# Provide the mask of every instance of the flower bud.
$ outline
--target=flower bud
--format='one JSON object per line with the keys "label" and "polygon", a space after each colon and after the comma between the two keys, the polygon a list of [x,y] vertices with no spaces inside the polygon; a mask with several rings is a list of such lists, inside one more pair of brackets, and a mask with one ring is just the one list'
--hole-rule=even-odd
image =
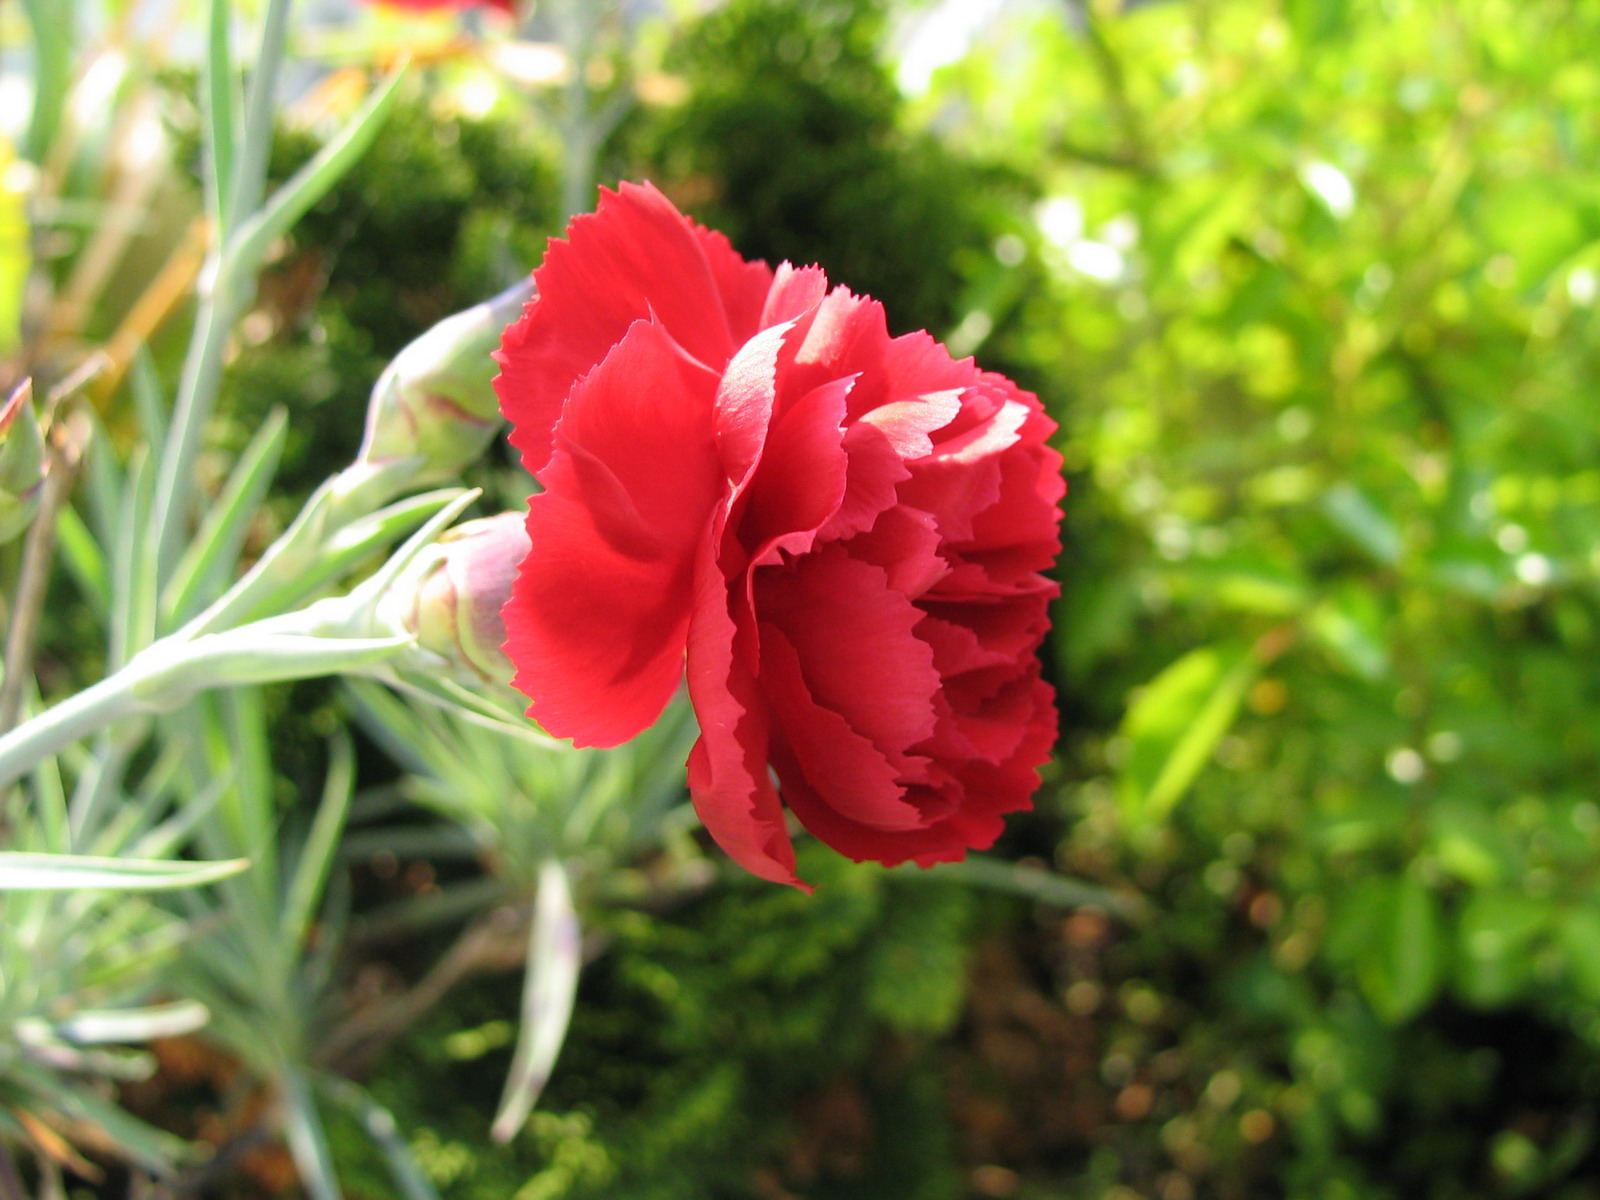
{"label": "flower bud", "polygon": [[31,380],[25,380],[0,407],[0,544],[11,540],[26,529],[37,508],[47,467],[45,443],[32,403]]}
{"label": "flower bud", "polygon": [[514,671],[502,648],[506,633],[500,612],[509,597],[517,571],[529,548],[524,515],[509,512],[466,522],[444,533],[409,565],[381,603],[380,617],[417,637],[416,647],[431,658],[442,659],[462,682],[508,685]]}
{"label": "flower bud", "polygon": [[375,466],[405,460],[416,463],[408,483],[419,486],[451,479],[481,455],[500,427],[499,404],[491,383],[497,368],[491,356],[507,324],[516,319],[534,293],[530,279],[485,302],[443,320],[404,348],[386,368],[375,385],[369,404],[365,434],[356,462]]}

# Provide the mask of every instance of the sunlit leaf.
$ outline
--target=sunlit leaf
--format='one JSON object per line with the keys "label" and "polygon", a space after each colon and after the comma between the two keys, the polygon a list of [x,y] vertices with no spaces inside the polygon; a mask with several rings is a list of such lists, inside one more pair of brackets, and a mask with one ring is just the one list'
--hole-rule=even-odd
{"label": "sunlit leaf", "polygon": [[1248,648],[1235,647],[1205,647],[1192,651],[1168,667],[1138,693],[1123,722],[1121,733],[1126,740],[1126,758],[1119,781],[1119,800],[1125,814],[1140,822],[1160,822],[1190,787],[1236,719],[1242,702],[1260,667]]}
{"label": "sunlit leaf", "polygon": [[1462,909],[1459,917],[1455,976],[1458,990],[1467,1002],[1486,1007],[1503,1005],[1518,997],[1534,980],[1535,962],[1530,950],[1536,938],[1547,928],[1553,914],[1550,904],[1522,893],[1496,889],[1475,892]]}
{"label": "sunlit leaf", "polygon": [[1324,499],[1323,507],[1336,526],[1377,562],[1386,566],[1393,566],[1400,557],[1402,546],[1400,534],[1394,523],[1367,494],[1346,482],[1330,488]]}

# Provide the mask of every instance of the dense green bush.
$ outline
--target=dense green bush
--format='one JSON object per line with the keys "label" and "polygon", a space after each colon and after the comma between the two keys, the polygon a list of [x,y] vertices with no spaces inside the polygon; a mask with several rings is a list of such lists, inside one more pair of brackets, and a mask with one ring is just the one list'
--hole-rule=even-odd
{"label": "dense green bush", "polygon": [[[1232,1073],[1228,1104],[1166,1110],[1162,1155],[1187,1171],[1176,1132],[1258,1104],[1282,1173],[1270,1193],[1303,1196],[1593,1195],[1595,1144],[1562,1110],[1592,1096],[1600,998],[1595,737],[1600,433],[1583,382],[1594,370],[1594,131],[1575,119],[1600,87],[1593,65],[1563,52],[1600,14],[1566,5],[1154,5],[1118,17],[1095,5],[1081,30],[1050,15],[1027,27],[1030,59],[980,54],[946,76],[940,96],[971,106],[966,145],[1047,181],[1039,237],[1052,279],[998,335],[1001,355],[1052,363],[1073,491],[1055,653],[1071,701],[1059,811],[1074,825],[1057,858],[1065,869],[1132,878],[1164,913],[1135,943],[1133,969],[1183,1013],[1174,1043]],[[1195,1187],[1239,1195],[1251,1156],[1206,1134]],[[1142,1189],[1166,1186],[1130,1165],[1120,1178]]]}
{"label": "dense green bush", "polygon": [[680,191],[699,219],[726,233],[746,256],[773,262],[821,263],[834,280],[883,301],[893,331],[954,326],[974,273],[988,259],[994,238],[1011,227],[1034,186],[1029,175],[949,152],[936,138],[901,121],[901,100],[882,58],[888,7],[882,0],[734,0],[680,33],[666,61],[689,88],[682,106],[640,123],[631,140],[636,171],[648,171]]}

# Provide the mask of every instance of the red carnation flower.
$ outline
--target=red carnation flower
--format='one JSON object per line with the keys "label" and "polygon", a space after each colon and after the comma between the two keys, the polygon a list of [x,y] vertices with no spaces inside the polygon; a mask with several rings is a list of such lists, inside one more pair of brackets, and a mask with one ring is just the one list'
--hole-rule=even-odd
{"label": "red carnation flower", "polygon": [[762,878],[799,885],[783,804],[818,838],[856,860],[932,865],[993,844],[1005,813],[1026,808],[1057,731],[1053,697],[1035,658],[1057,587],[1041,575],[1059,552],[1060,457],[1045,442],[1055,427],[1033,395],[950,354],[925,332],[891,339],[879,303],[828,285],[822,270],[742,261],[722,236],[689,222],[652,186],[623,185],[552,244],[535,277],[538,295],[503,338],[497,388],[524,463],[545,488],[531,498],[526,527],[532,543],[503,614],[516,685],[533,700],[528,712],[551,733],[582,745],[615,746],[653,723],[685,675],[702,731],[687,764],[692,801],[710,833],[733,858]]}

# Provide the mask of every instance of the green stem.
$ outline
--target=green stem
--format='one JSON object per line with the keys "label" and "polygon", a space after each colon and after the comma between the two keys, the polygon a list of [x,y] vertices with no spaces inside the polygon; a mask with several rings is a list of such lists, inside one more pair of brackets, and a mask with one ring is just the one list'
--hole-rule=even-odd
{"label": "green stem", "polygon": [[105,679],[51,707],[0,738],[0,790],[74,741],[130,716],[169,711],[206,689],[298,679],[362,669],[382,661],[411,641],[406,637],[355,637],[339,629],[353,620],[352,606],[335,601],[325,601],[294,613],[268,618],[229,631],[199,636],[172,635],[150,645]]}
{"label": "green stem", "polygon": [[134,693],[133,685],[142,680],[142,673],[133,671],[137,658],[122,670],[50,708],[0,737],[0,788],[6,787],[46,758],[78,740],[123,719],[152,709]]}
{"label": "green stem", "polygon": [[260,207],[264,195],[276,104],[277,80],[283,59],[292,0],[271,0],[262,34],[261,46],[247,99],[243,134],[234,164],[226,213],[227,232],[230,236],[240,223]]}
{"label": "green stem", "polygon": [[219,389],[227,337],[249,291],[248,273],[255,268],[232,237],[245,218],[259,207],[265,186],[278,68],[282,61],[291,0],[272,0],[263,32],[257,70],[251,84],[244,134],[234,165],[226,223],[226,240],[215,255],[213,281],[203,300],[174,407],[172,428],[158,473],[151,525],[152,556],[148,567],[163,584],[175,567],[179,548],[186,533],[193,499],[195,462]]}
{"label": "green stem", "polygon": [[311,496],[288,529],[261,556],[243,576],[205,610],[183,627],[180,633],[189,637],[209,633],[268,615],[274,601],[285,599],[282,593],[289,586],[295,600],[313,588],[326,572],[330,534],[373,512],[399,489],[395,471],[385,466],[357,462],[323,483]]}
{"label": "green stem", "polygon": [[27,533],[10,622],[5,638],[4,677],[0,682],[0,734],[10,730],[17,724],[26,680],[30,678],[37,631],[44,606],[54,552],[59,511],[72,487],[79,461],[79,447],[52,438],[50,471],[44,482],[39,508]]}
{"label": "green stem", "polygon": [[569,70],[559,124],[563,149],[561,190],[564,215],[567,219],[593,207],[597,159],[603,134],[595,125],[587,74],[604,8],[597,0],[564,0],[553,8],[559,38],[567,55]]}
{"label": "green stem", "polygon": [[213,409],[221,377],[226,341],[240,305],[235,283],[225,265],[219,269],[209,295],[204,298],[175,402],[170,437],[159,467],[150,530],[153,553],[146,562],[158,581],[164,582],[177,562],[178,548],[187,530],[195,463],[206,424]]}

